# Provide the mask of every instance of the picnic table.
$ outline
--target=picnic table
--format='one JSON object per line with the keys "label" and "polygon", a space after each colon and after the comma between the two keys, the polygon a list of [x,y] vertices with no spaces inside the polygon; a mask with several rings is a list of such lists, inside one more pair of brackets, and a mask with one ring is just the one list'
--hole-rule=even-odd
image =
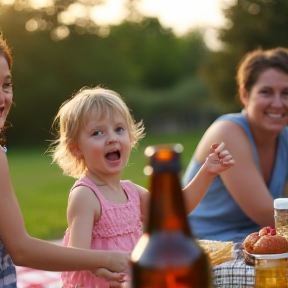
{"label": "picnic table", "polygon": [[[230,261],[227,261],[223,258],[225,262],[216,265],[212,265],[212,269],[213,283],[216,288],[254,288],[255,278],[255,270],[253,266],[246,265],[241,252],[241,243],[233,243],[233,260],[225,258]],[[52,272],[44,271],[23,267],[16,267],[17,273],[18,288],[61,288],[60,272]],[[60,241],[57,242],[60,244]]]}

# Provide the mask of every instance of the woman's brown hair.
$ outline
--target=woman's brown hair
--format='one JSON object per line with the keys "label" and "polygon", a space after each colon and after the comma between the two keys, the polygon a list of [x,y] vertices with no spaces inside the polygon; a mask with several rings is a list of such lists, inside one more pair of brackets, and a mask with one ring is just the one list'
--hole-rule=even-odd
{"label": "woman's brown hair", "polygon": [[[1,31],[0,29],[0,56],[4,56],[8,64],[9,69],[11,72],[13,61],[11,51],[7,43],[3,38]],[[11,124],[10,123],[6,121],[4,125],[5,126],[0,129],[0,145],[5,145],[6,139],[4,132],[7,127],[11,126]]]}

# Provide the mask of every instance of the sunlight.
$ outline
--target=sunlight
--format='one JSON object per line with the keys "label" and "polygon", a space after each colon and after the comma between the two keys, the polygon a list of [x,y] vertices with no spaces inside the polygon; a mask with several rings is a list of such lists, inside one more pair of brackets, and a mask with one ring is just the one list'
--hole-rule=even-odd
{"label": "sunlight", "polygon": [[69,35],[70,31],[69,30],[66,26],[59,26],[55,28],[51,31],[51,36],[53,40],[57,41],[61,40],[65,38]]}
{"label": "sunlight", "polygon": [[74,24],[78,18],[86,18],[88,13],[88,10],[86,6],[77,2],[69,5],[66,11],[62,11],[62,12],[58,14],[58,21],[63,24],[68,25]]}
{"label": "sunlight", "polygon": [[[226,24],[222,10],[227,4],[229,5],[238,0],[139,0],[133,2],[134,7],[145,17],[157,17],[161,25],[166,28],[170,28],[176,35],[181,36],[190,31],[196,28],[204,29],[205,33],[205,41],[210,48],[217,46],[217,40],[216,29]],[[51,15],[58,13],[57,18],[59,23],[63,25],[71,25],[76,24],[80,30],[80,26],[84,29],[88,25],[88,29],[94,31],[90,21],[93,21],[98,26],[103,27],[101,34],[106,35],[110,33],[107,28],[111,25],[119,25],[129,17],[137,17],[137,13],[131,14],[128,8],[131,4],[130,0],[84,0],[66,1],[67,8],[57,12],[57,6],[59,2],[56,0],[0,0],[0,4],[7,5],[13,5],[15,10],[22,10],[28,8],[39,10],[46,14]],[[27,21],[26,29],[29,31],[41,30],[43,25],[35,20]],[[56,39],[61,38],[66,36],[66,30],[61,28],[52,32]]]}
{"label": "sunlight", "polygon": [[15,0],[2,0],[1,2],[0,0],[0,4],[6,5],[10,5],[14,4]]}
{"label": "sunlight", "polygon": [[126,17],[128,13],[128,12],[125,8],[122,1],[108,0],[107,0],[104,5],[98,5],[90,9],[90,17],[96,24],[101,25],[111,25],[109,24],[115,25],[120,24]]}
{"label": "sunlight", "polygon": [[31,20],[27,21],[26,26],[27,31],[28,31],[32,32],[37,30],[38,28],[38,24],[36,20],[34,19],[29,19]]}
{"label": "sunlight", "polygon": [[54,5],[54,1],[52,0],[28,0],[28,2],[29,6],[30,6],[34,9],[39,9],[47,7],[52,6]]}
{"label": "sunlight", "polygon": [[147,245],[149,241],[149,235],[146,233],[142,235],[142,236],[137,243],[133,251],[132,250],[131,258],[133,262],[137,262],[140,258]]}
{"label": "sunlight", "polygon": [[80,3],[76,2],[77,3],[70,4],[67,9],[67,12],[73,15],[74,17],[79,18],[83,18],[87,17],[87,6],[84,5]]}
{"label": "sunlight", "polygon": [[223,23],[223,19],[222,15],[218,12],[218,8],[219,1],[211,0],[200,1],[198,0],[166,0],[164,4],[164,0],[143,0],[139,2],[139,9],[146,15],[158,17],[162,25],[168,28],[173,28],[176,34],[184,34],[188,29],[193,27],[214,26],[218,26]]}
{"label": "sunlight", "polygon": [[59,13],[57,18],[59,23],[61,23],[67,25],[71,25],[75,23],[76,19],[76,17],[72,14],[67,11],[63,11]]}

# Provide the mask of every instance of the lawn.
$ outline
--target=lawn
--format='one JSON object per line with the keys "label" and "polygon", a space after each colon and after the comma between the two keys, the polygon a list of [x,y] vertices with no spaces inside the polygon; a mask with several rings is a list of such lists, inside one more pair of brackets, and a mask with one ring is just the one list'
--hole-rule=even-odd
{"label": "lawn", "polygon": [[[44,153],[46,149],[22,150],[10,148],[7,155],[10,167],[11,177],[24,218],[27,229],[30,235],[36,237],[44,239],[57,239],[62,237],[67,225],[66,218],[67,197],[70,189],[75,180],[71,177],[63,176],[61,171],[55,164],[51,164],[51,160],[50,156]],[[147,188],[148,186],[148,178],[144,175],[143,170],[147,164],[147,160],[144,155],[144,151],[147,146],[156,144],[173,143],[180,143],[185,147],[181,157],[184,172],[188,164],[192,154],[203,132],[190,131],[190,133],[159,135],[147,135],[132,152],[129,160],[129,164],[123,172],[122,179],[129,179],[134,182]]]}

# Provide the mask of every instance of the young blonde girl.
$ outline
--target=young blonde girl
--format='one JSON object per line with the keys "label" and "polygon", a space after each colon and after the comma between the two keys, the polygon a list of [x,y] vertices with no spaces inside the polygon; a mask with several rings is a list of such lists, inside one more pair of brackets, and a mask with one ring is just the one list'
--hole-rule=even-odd
{"label": "young blonde girl", "polygon": [[[68,101],[64,102],[54,120],[54,126],[58,131],[58,137],[52,145],[53,159],[63,169],[63,173],[78,179],[70,191],[67,211],[68,227],[64,239],[64,245],[69,246],[89,249],[120,251],[131,252],[142,233],[142,224],[145,219],[147,203],[149,195],[147,190],[127,180],[121,180],[121,173],[127,164],[131,150],[144,135],[144,129],[142,122],[136,123],[120,95],[113,91],[98,87],[83,89]],[[204,195],[210,183],[217,174],[224,171],[233,165],[234,161],[229,153],[222,144],[210,155],[198,174],[183,191],[188,202],[192,203],[196,206]],[[118,284],[102,277],[106,275],[107,269],[99,269],[95,275],[88,271],[62,272],[63,287],[108,287]]]}
{"label": "young blonde girl", "polygon": [[[55,271],[88,269],[93,271],[102,266],[117,272],[125,271],[128,266],[130,258],[130,253],[107,251],[95,251],[80,249],[62,247],[30,236],[26,230],[24,221],[11,181],[5,146],[5,139],[4,130],[8,125],[6,119],[9,113],[13,99],[13,88],[11,71],[12,67],[12,56],[9,47],[4,39],[0,35],[0,185],[0,287],[11,288],[17,288],[17,283],[16,270],[14,264],[27,267],[43,270]],[[116,280],[121,279],[117,273],[109,273],[109,277]]]}

